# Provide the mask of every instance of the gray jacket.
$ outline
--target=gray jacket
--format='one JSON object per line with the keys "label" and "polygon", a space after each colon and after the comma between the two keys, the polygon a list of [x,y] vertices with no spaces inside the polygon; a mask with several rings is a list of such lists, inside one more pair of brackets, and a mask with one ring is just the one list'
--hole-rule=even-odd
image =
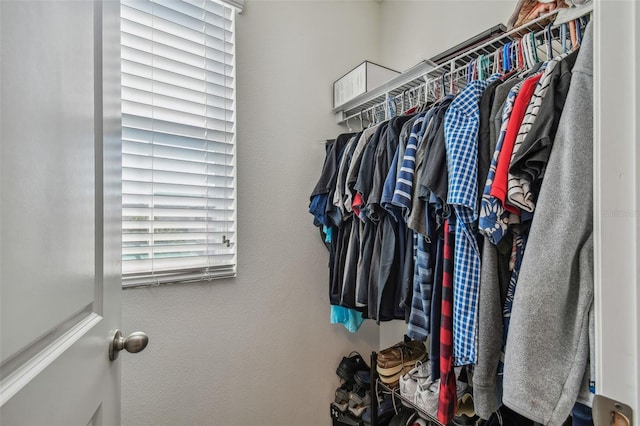
{"label": "gray jacket", "polygon": [[589,326],[593,303],[593,180],[592,68],[593,56],[592,27],[589,23],[573,72],[571,83],[544,179],[523,260],[514,301],[505,355],[503,403],[520,414],[545,425],[561,425],[569,415],[581,389],[590,354],[590,346],[593,342]]}

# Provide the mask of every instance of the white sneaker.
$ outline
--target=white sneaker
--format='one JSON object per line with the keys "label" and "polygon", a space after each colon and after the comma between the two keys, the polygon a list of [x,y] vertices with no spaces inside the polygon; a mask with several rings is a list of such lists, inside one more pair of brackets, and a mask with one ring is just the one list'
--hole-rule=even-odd
{"label": "white sneaker", "polygon": [[[417,363],[415,367],[400,378],[399,386],[401,395],[405,398],[411,401],[415,401],[415,395],[418,384],[426,385],[431,382],[430,373],[430,364],[428,361],[424,363]],[[403,404],[407,405],[404,401]]]}
{"label": "white sneaker", "polygon": [[415,393],[415,405],[419,408],[437,419],[439,399],[440,379],[430,383],[418,384]]}
{"label": "white sneaker", "polygon": [[[415,394],[415,404],[420,408],[430,414],[435,418],[437,418],[439,402],[440,379],[439,379],[427,385],[418,383],[418,384]],[[456,381],[456,388],[457,398],[460,399],[465,393],[468,387],[467,383]]]}

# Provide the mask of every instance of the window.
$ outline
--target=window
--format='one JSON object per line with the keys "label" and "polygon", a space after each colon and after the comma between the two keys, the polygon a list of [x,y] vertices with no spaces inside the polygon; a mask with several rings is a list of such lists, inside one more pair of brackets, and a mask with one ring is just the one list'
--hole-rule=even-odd
{"label": "window", "polygon": [[227,4],[212,0],[121,0],[122,103],[123,229],[122,247],[123,283],[124,287],[199,280],[235,276],[236,255],[235,96],[235,59],[234,9]]}

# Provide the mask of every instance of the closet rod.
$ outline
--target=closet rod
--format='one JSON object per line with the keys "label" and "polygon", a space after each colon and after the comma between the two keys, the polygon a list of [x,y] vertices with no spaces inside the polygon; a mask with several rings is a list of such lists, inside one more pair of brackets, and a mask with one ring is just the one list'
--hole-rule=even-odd
{"label": "closet rod", "polygon": [[[400,98],[403,93],[419,90],[420,86],[424,86],[428,90],[429,81],[434,81],[452,70],[456,70],[467,64],[479,54],[492,54],[507,43],[515,40],[524,35],[533,31],[541,31],[545,29],[548,19],[568,9],[557,9],[534,20],[477,46],[470,48],[439,65],[435,65],[427,61],[423,61],[406,72],[390,80],[386,83],[370,91],[358,96],[344,105],[334,110],[337,123],[350,125],[351,120],[357,121],[363,118],[363,114],[369,114],[379,108],[383,108],[389,98],[394,99]],[[592,12],[593,5],[589,7],[580,8],[579,18]]]}

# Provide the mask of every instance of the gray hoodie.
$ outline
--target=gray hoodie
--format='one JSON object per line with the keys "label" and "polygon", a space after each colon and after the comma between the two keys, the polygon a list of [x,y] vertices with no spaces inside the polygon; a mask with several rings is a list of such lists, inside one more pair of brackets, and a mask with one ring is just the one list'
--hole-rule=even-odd
{"label": "gray hoodie", "polygon": [[589,326],[593,303],[593,175],[592,72],[593,58],[592,25],[589,23],[573,72],[571,83],[540,193],[520,273],[514,301],[505,355],[503,403],[520,414],[545,425],[561,425],[569,415],[581,389],[590,356],[590,346],[593,342]]}

